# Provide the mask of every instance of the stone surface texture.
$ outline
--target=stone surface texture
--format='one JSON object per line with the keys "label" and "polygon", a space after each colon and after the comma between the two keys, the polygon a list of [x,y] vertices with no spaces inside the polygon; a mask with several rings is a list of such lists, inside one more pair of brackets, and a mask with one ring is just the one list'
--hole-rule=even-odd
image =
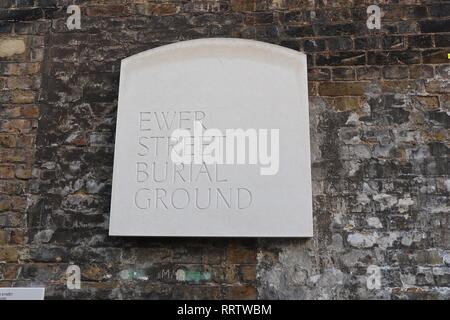
{"label": "stone surface texture", "polygon": [[[450,91],[450,2],[445,0],[336,0],[226,0],[222,1],[70,0],[0,0],[0,287],[46,285],[46,298],[153,299],[161,298],[228,299],[251,298],[274,299],[450,299],[450,159],[449,155]],[[230,37],[254,39],[288,47],[308,53],[314,218],[314,237],[310,239],[212,239],[108,238],[108,224],[120,60],[128,56],[169,43],[208,37]],[[369,30],[366,25],[367,6],[377,4],[382,8],[381,30]],[[66,269],[73,263],[81,268],[81,290],[69,290],[66,285]],[[67,29],[67,5],[78,4],[81,9],[81,30]],[[372,281],[375,268],[379,273],[379,283]]]}

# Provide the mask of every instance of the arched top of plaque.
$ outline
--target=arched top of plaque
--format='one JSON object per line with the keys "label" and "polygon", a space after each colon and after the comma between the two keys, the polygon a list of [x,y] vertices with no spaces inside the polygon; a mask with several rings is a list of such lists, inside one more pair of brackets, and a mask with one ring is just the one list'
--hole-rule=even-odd
{"label": "arched top of plaque", "polygon": [[248,60],[288,66],[294,64],[299,64],[306,68],[306,54],[291,49],[255,40],[227,38],[209,38],[207,39],[199,39],[179,42],[162,46],[142,52],[126,58],[122,60],[122,68],[133,68],[133,65],[141,69],[143,65],[150,66],[157,64],[174,62],[178,62],[188,59],[200,59],[210,58],[223,59],[230,58],[234,59],[239,58]]}

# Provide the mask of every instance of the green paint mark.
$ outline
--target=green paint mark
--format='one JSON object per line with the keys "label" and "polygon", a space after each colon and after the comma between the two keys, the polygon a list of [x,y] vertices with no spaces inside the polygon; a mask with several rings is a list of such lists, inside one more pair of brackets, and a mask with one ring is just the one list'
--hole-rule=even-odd
{"label": "green paint mark", "polygon": [[182,270],[178,270],[177,273],[177,280],[182,281],[191,282],[195,282],[197,283],[201,281],[207,281],[211,279],[211,275],[209,272],[189,271]]}
{"label": "green paint mark", "polygon": [[148,280],[148,278],[143,270],[123,270],[120,274],[121,278],[125,280],[136,280],[134,279],[141,280]]}
{"label": "green paint mark", "polygon": [[206,281],[210,279],[210,274],[209,272],[201,273],[203,272],[193,271],[188,271],[185,273],[185,277],[186,281],[193,281],[195,282]]}
{"label": "green paint mark", "polygon": [[145,277],[145,275],[143,271],[142,270],[138,270],[136,271],[130,271],[129,274],[130,278],[140,278]]}

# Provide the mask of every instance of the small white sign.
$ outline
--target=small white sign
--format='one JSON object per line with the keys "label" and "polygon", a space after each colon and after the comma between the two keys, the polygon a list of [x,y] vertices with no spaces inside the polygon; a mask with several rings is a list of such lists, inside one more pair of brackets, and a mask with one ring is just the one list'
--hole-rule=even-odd
{"label": "small white sign", "polygon": [[312,237],[312,205],[307,70],[306,55],[290,49],[257,41],[236,39],[201,39],[173,44],[146,51],[123,60],[121,67],[109,235],[117,236],[195,236],[218,237]]}
{"label": "small white sign", "polygon": [[38,287],[40,288],[0,288],[0,300],[44,300],[45,292],[45,288]]}

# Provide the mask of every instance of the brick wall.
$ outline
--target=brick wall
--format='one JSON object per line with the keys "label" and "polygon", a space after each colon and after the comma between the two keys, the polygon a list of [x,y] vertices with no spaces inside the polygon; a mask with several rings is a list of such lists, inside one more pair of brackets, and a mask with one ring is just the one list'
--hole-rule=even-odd
{"label": "brick wall", "polygon": [[[0,0],[0,286],[46,285],[48,298],[289,298],[380,298],[395,299],[450,298],[450,186],[449,165],[450,59],[450,1],[428,0],[381,1],[369,0],[272,0],[190,1],[102,0],[80,1],[58,0]],[[171,42],[207,37],[252,38],[308,52],[315,233],[313,239],[181,239],[111,238],[107,236],[120,59]],[[70,264],[81,266],[82,290],[67,290],[65,283],[65,271]],[[382,9],[381,30],[368,30],[366,7],[377,3]],[[81,30],[68,30],[66,9],[69,4],[81,5]],[[370,289],[368,269],[372,265],[380,271],[381,287]]]}

